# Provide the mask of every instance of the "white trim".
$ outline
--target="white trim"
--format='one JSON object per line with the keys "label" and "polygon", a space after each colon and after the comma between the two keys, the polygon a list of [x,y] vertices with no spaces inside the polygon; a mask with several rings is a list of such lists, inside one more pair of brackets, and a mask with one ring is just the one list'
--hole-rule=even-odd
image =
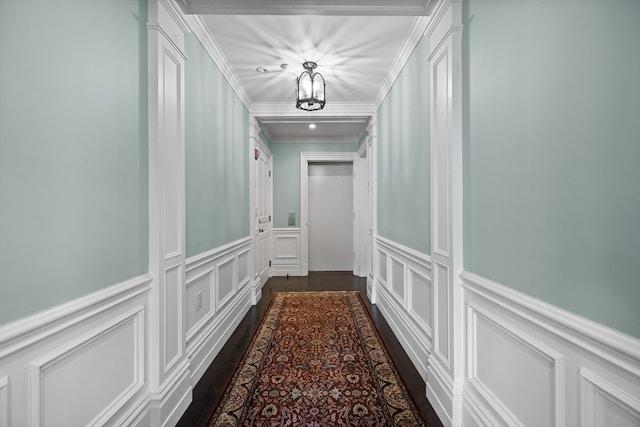
{"label": "white trim", "polygon": [[465,271],[460,276],[464,290],[482,297],[528,321],[578,346],[583,350],[593,354],[619,367],[636,376],[640,376],[640,340],[569,312],[515,290],[474,274]]}
{"label": "white trim", "polygon": [[377,114],[377,109],[375,103],[341,103],[339,102],[327,103],[325,108],[321,110],[310,112],[303,111],[295,107],[295,103],[291,102],[254,102],[250,113],[257,117],[308,117],[312,118],[321,117],[354,117],[371,116]]}
{"label": "white trim", "polygon": [[251,112],[253,109],[253,104],[236,73],[230,65],[228,60],[201,16],[194,15],[190,15],[186,17],[189,27],[210,57],[247,110]]}
{"label": "white trim", "polygon": [[145,385],[145,355],[144,348],[145,344],[144,329],[144,306],[139,305],[117,316],[90,332],[31,362],[28,367],[29,389],[29,426],[36,427],[45,424],[44,415],[44,374],[47,369],[70,357],[79,351],[107,335],[111,332],[129,322],[133,320],[135,333],[134,340],[134,376],[130,385],[126,388],[104,409],[88,424],[95,425],[101,425],[107,422],[119,410],[124,407],[133,396]]}
{"label": "white trim", "polygon": [[599,399],[606,399],[631,416],[637,419],[640,425],[640,401],[637,396],[632,396],[622,390],[584,367],[580,368],[580,390],[581,394],[580,405],[580,418],[582,427],[605,427],[601,422],[600,414],[602,408],[598,406],[600,404]]}
{"label": "white trim", "polygon": [[322,15],[397,16],[428,15],[433,7],[435,0],[416,0],[409,4],[400,5],[392,4],[383,4],[379,2],[345,1],[338,4],[324,4],[304,2],[296,3],[277,1],[260,1],[236,3],[226,2],[215,2],[200,0],[181,0],[185,10],[190,14],[249,15]]}
{"label": "white trim", "polygon": [[[380,236],[376,236],[377,250],[378,254],[385,257],[386,280],[378,270],[377,279],[376,304],[415,366],[423,379],[427,377],[427,358],[433,347],[432,330],[431,325],[433,317],[433,307],[428,307],[432,317],[428,322],[418,316],[412,309],[414,305],[412,283],[413,275],[417,275],[430,284],[430,278],[431,264],[428,255],[402,245]],[[395,283],[393,269],[394,262],[402,273],[402,283]],[[393,289],[397,286],[404,288],[404,296],[400,295]],[[432,306],[434,300],[432,295],[430,298]]]}
{"label": "white trim", "polygon": [[216,282],[216,292],[219,292],[221,283],[220,278],[220,272],[222,267],[231,264],[230,266],[232,274],[232,288],[228,294],[221,297],[219,293],[216,294],[216,305],[215,310],[218,311],[227,304],[230,300],[234,298],[238,288],[237,279],[237,258],[235,254],[233,254],[219,260],[216,264],[215,272]]}
{"label": "white trim", "polygon": [[187,345],[187,352],[188,358],[192,365],[191,378],[191,382],[194,386],[204,374],[220,350],[234,331],[252,305],[252,299],[253,288],[244,286],[238,293],[232,302],[223,307],[216,315],[192,336]]}
{"label": "white trim", "polygon": [[207,263],[231,253],[239,251],[243,247],[248,246],[251,242],[251,236],[248,236],[224,245],[202,253],[191,257],[186,260],[186,272],[187,274]]}
{"label": "white trim", "polygon": [[378,244],[388,250],[396,252],[406,258],[430,271],[431,271],[431,265],[430,256],[427,254],[408,247],[379,235],[377,235],[376,238]]}
{"label": "white trim", "polygon": [[148,273],[128,280],[83,297],[70,301],[59,306],[4,326],[0,328],[0,360],[24,348],[37,343],[52,335],[116,306],[124,303],[150,290],[150,283],[152,279]]}
{"label": "white trim", "polygon": [[[301,229],[298,227],[291,227],[287,228],[272,228],[271,250],[272,258],[272,276],[301,276]],[[280,248],[279,241],[286,240],[294,240],[295,248],[295,253],[281,253]]]}
{"label": "white trim", "polygon": [[8,427],[10,426],[9,422],[10,418],[9,407],[9,380],[7,376],[2,376],[4,377],[0,377],[0,427]]}
{"label": "white trim", "polygon": [[387,76],[380,89],[375,101],[376,109],[379,109],[391,89],[410,58],[415,49],[422,39],[428,25],[430,18],[423,16],[415,18],[408,33],[401,46],[387,74]]}
{"label": "white trim", "polygon": [[566,373],[565,368],[565,356],[544,343],[532,337],[524,331],[513,326],[505,319],[479,304],[472,302],[467,302],[467,379],[483,396],[491,406],[500,416],[503,423],[512,426],[525,426],[515,416],[494,394],[477,375],[477,351],[478,347],[477,336],[477,316],[483,317],[493,324],[496,329],[504,333],[514,341],[524,346],[552,364],[554,380],[553,386],[554,416],[554,426],[561,427],[565,426],[565,390],[564,386]]}
{"label": "white trim", "polygon": [[308,268],[308,171],[309,163],[318,162],[352,162],[355,167],[355,162],[357,154],[354,152],[300,152],[300,202],[301,218],[300,222],[301,238],[301,276],[307,276],[309,271]]}

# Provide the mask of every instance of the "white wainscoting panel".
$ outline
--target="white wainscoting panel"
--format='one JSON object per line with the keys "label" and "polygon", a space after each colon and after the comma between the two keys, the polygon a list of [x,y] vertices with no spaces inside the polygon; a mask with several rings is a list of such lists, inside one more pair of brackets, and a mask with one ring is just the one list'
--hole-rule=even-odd
{"label": "white wainscoting panel", "polygon": [[398,260],[390,256],[391,281],[390,288],[393,294],[397,299],[399,304],[404,307],[405,305],[405,288],[406,284],[405,279],[405,264]]}
{"label": "white wainscoting panel", "polygon": [[388,258],[386,252],[378,248],[378,263],[377,282],[383,286],[383,287],[387,287],[388,283],[387,277],[388,263]]}
{"label": "white wainscoting panel", "polygon": [[118,284],[46,311],[4,326],[0,330],[0,426],[127,425],[127,419],[146,410],[144,403],[149,397],[149,380],[145,376],[148,351],[148,308],[151,276],[145,275]]}
{"label": "white wainscoting panel", "polygon": [[[111,415],[144,385],[144,306],[140,305],[125,313],[83,336],[31,362],[28,369],[30,394],[29,406],[30,422],[31,427],[50,425],[54,426],[73,425],[101,425],[110,419]],[[91,399],[81,399],[79,404],[79,396],[85,395],[90,390]]]}
{"label": "white wainscoting panel", "polygon": [[0,378],[0,427],[9,427],[9,415],[8,392],[9,385],[8,381],[8,377],[4,376]]}
{"label": "white wainscoting panel", "polygon": [[272,276],[301,276],[301,232],[300,228],[274,228],[272,231],[272,246],[271,250],[272,258]]}
{"label": "white wainscoting panel", "polygon": [[[496,315],[481,305],[469,303],[467,312],[468,328],[468,344],[467,377],[469,384],[480,392],[498,412],[500,423],[512,426],[543,425],[553,426],[564,425],[564,357],[519,329],[510,325],[508,321]],[[523,400],[518,392],[525,386],[529,393],[537,398],[534,406],[531,401]],[[509,372],[520,373],[515,382]]]}
{"label": "white wainscoting panel", "polygon": [[[251,292],[249,267],[251,238],[247,237],[188,259],[186,268],[187,322],[188,328],[186,345],[188,359],[191,365],[191,382],[194,386],[204,373],[228,338],[251,306]],[[197,300],[200,293],[200,302]]]}
{"label": "white wainscoting panel", "polygon": [[237,254],[237,288],[240,288],[249,283],[249,247],[243,251]]}
{"label": "white wainscoting panel", "polygon": [[235,291],[237,288],[237,265],[235,256],[232,256],[221,261],[216,268],[217,274],[216,283],[217,281],[217,308],[218,310],[227,303],[230,299],[234,297]]}
{"label": "white wainscoting panel", "polygon": [[633,396],[623,391],[617,386],[598,376],[585,368],[580,368],[581,400],[581,418],[584,427],[604,427],[608,426],[625,427],[635,427],[640,426],[640,395]]}
{"label": "white wainscoting panel", "polygon": [[187,322],[187,342],[204,322],[215,314],[216,305],[215,300],[215,267],[211,267],[187,279],[185,295]]}
{"label": "white wainscoting panel", "polygon": [[474,274],[463,272],[461,278],[465,292],[466,322],[465,335],[467,344],[463,401],[463,426],[503,425],[518,426],[633,426],[640,426],[640,340],[631,337]]}
{"label": "white wainscoting panel", "polygon": [[[431,270],[431,264],[428,256],[382,237],[376,236],[376,244],[379,258],[376,292],[376,304],[394,332],[423,379],[427,378],[427,358],[432,348],[432,302],[430,274]],[[387,283],[387,272],[389,272],[389,280]]]}
{"label": "white wainscoting panel", "polygon": [[421,273],[409,266],[408,289],[409,293],[408,298],[408,310],[415,320],[426,333],[430,336],[432,335],[433,313],[433,309],[432,288],[431,281],[427,274]]}

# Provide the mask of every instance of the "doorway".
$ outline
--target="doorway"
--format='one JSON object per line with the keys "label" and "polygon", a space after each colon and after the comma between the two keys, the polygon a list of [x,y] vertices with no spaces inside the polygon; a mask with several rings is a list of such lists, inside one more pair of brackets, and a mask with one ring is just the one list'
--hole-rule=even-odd
{"label": "doorway", "polygon": [[[300,218],[301,264],[300,271],[302,276],[307,276],[309,273],[309,166],[315,163],[323,163],[327,164],[336,163],[346,163],[352,165],[355,176],[358,176],[356,161],[358,154],[354,152],[301,152],[300,155]],[[352,246],[350,250],[352,253],[348,270],[354,271],[354,261],[353,251],[357,252],[361,246],[352,224],[351,238]],[[353,220],[366,213],[358,210],[352,194],[351,206],[350,204],[352,222]],[[360,187],[352,184],[352,190]]]}
{"label": "doorway", "polygon": [[354,206],[353,163],[341,162],[320,162],[308,164],[308,225],[309,271],[352,271],[354,267],[354,253],[353,249],[354,231]]}

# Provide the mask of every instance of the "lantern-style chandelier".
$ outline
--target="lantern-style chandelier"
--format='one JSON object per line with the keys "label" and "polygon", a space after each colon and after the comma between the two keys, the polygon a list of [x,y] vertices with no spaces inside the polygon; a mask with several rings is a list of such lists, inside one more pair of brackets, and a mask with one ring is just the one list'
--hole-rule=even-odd
{"label": "lantern-style chandelier", "polygon": [[297,79],[296,97],[296,108],[309,111],[313,111],[323,109],[325,105],[325,81],[321,74],[313,71],[317,66],[316,62],[307,61],[302,64],[305,69]]}

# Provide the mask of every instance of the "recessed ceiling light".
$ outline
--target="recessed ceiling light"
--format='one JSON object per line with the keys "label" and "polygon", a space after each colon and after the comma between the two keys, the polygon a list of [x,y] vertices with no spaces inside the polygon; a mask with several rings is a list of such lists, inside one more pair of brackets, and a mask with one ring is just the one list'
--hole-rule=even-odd
{"label": "recessed ceiling light", "polygon": [[309,123],[309,127],[310,129],[314,129],[316,128],[316,124],[312,123],[310,125]]}

